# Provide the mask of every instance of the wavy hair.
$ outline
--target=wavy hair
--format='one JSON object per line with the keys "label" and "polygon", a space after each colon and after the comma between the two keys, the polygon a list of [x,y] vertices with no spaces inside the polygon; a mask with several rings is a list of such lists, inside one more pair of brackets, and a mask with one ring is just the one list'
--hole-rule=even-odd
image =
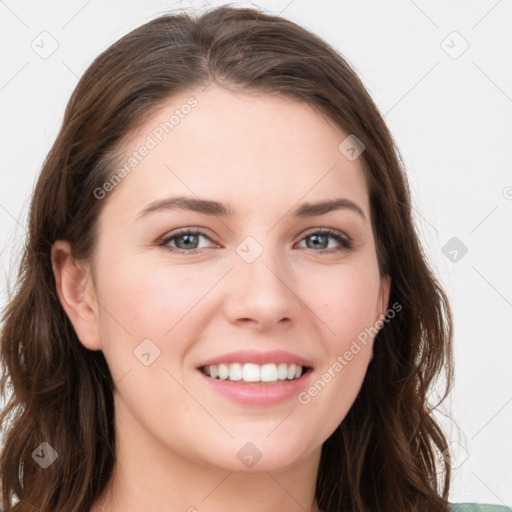
{"label": "wavy hair", "polygon": [[[83,74],[69,100],[60,131],[44,162],[30,205],[28,234],[16,282],[2,316],[1,351],[2,378],[0,392],[7,402],[0,416],[0,426],[5,435],[0,460],[3,512],[88,512],[107,485],[115,464],[114,384],[102,351],[88,351],[80,342],[59,301],[51,261],[51,247],[57,239],[70,241],[74,258],[90,260],[97,238],[97,218],[103,204],[93,193],[115,172],[124,142],[173,95],[214,83],[235,91],[255,91],[288,97],[309,103],[347,134],[354,134],[366,146],[361,158],[369,194],[372,224],[380,272],[392,278],[389,302],[401,304],[402,310],[379,331],[375,339],[374,354],[358,396],[341,424],[323,444],[315,494],[319,507],[325,512],[444,512],[449,509],[450,461],[447,440],[431,412],[438,404],[429,403],[430,390],[439,377],[445,377],[444,401],[452,387],[452,315],[448,299],[429,265],[413,223],[410,192],[402,159],[384,120],[360,79],[344,58],[322,39],[289,20],[254,9],[223,6],[196,15],[183,11],[161,15],[128,33],[100,54]],[[32,457],[33,451],[46,440],[59,454],[58,461],[43,471]]]}

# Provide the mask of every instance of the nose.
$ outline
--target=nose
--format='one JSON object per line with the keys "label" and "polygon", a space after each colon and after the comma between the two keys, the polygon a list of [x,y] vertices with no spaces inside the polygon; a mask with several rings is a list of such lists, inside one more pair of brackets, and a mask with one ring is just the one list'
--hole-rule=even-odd
{"label": "nose", "polygon": [[229,275],[229,283],[224,304],[225,313],[231,323],[244,323],[253,325],[255,330],[264,331],[274,329],[278,326],[285,326],[296,322],[303,307],[299,296],[298,283],[294,282],[293,271],[268,246],[255,260],[250,263],[242,257],[236,256],[233,269]]}

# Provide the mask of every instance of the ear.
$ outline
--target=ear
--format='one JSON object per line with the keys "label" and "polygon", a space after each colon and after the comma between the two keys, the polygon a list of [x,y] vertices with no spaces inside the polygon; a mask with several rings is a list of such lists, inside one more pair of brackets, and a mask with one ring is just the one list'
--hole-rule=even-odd
{"label": "ear", "polygon": [[56,283],[56,290],[61,304],[72,324],[79,340],[88,350],[101,350],[99,331],[98,304],[94,285],[89,265],[78,261],[73,258],[70,244],[66,241],[59,240],[53,244],[51,254],[52,265]]}

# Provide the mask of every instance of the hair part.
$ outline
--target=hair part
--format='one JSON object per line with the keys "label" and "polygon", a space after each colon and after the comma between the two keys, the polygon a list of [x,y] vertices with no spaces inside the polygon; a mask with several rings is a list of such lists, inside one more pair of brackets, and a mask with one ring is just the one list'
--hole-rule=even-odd
{"label": "hair part", "polygon": [[[6,433],[0,460],[3,512],[88,511],[105,489],[115,467],[114,384],[103,352],[87,350],[80,342],[59,301],[51,261],[51,247],[56,240],[69,240],[75,259],[91,259],[97,238],[97,220],[106,200],[98,200],[93,193],[115,172],[128,138],[170,98],[178,94],[215,84],[243,93],[256,92],[281,95],[306,102],[326,115],[343,132],[356,135],[366,147],[361,159],[368,188],[372,224],[380,273],[392,277],[389,304],[399,303],[403,309],[375,337],[374,354],[359,394],[343,421],[323,445],[315,495],[322,512],[405,512],[415,511],[444,512],[448,509],[450,469],[447,440],[432,414],[427,394],[443,371],[447,383],[441,402],[451,389],[453,373],[451,312],[447,297],[429,267],[412,220],[410,192],[399,152],[383,119],[364,86],[345,59],[319,37],[288,20],[253,9],[219,7],[195,17],[185,13],[162,15],[128,33],[98,56],[83,75],[69,100],[60,131],[44,162],[31,203],[27,241],[18,274],[16,292],[4,311],[1,337],[2,395],[9,399],[0,417],[0,426]],[[30,455],[45,440],[59,453],[58,461],[43,471]]]}

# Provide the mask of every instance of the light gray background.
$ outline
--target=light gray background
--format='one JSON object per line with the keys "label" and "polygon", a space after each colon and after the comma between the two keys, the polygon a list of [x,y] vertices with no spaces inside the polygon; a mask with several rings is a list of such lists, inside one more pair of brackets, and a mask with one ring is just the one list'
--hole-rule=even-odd
{"label": "light gray background", "polygon": [[[447,2],[418,0],[349,2],[345,1],[261,1],[253,5],[286,17],[312,30],[337,48],[356,69],[386,119],[407,165],[418,226],[428,255],[452,302],[455,324],[456,388],[435,414],[445,427],[457,457],[451,500],[512,505],[512,380],[511,371],[512,283],[510,267],[512,248],[512,147],[512,0],[468,1]],[[130,30],[168,10],[180,7],[202,8],[207,2],[178,1],[96,0],[51,1],[45,2],[10,0],[0,2],[0,106],[2,115],[0,126],[0,180],[1,300],[5,304],[7,278],[14,275],[16,259],[22,246],[28,204],[35,179],[57,133],[67,101],[80,76],[99,53]],[[225,3],[209,0],[212,6]],[[445,414],[453,417],[460,430]]]}

